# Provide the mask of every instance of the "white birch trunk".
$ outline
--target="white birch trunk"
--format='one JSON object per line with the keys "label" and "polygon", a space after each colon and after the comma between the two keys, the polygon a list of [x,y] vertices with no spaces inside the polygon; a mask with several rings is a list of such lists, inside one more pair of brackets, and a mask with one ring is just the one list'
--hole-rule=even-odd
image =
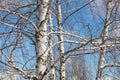
{"label": "white birch trunk", "polygon": [[[108,34],[108,30],[110,21],[109,18],[110,20],[110,0],[109,0],[106,5],[106,9],[107,11],[106,16],[106,20],[104,28],[102,34],[102,44],[104,45],[107,39]],[[102,80],[102,72],[104,65],[105,67],[104,61],[105,63],[105,56],[106,52],[105,51],[106,47],[102,47],[100,52],[100,56],[98,64],[98,70],[96,78],[96,80]]]}
{"label": "white birch trunk", "polygon": [[[50,80],[56,80],[55,75],[55,67],[53,67],[50,73],[50,77],[49,75]],[[50,59],[50,67],[53,63],[54,65],[54,56],[52,48],[49,53],[50,57],[49,55]],[[50,32],[53,32],[53,27],[52,22],[51,11],[49,11],[49,20]],[[49,36],[49,43],[48,41],[50,47],[51,46],[53,45],[53,37],[51,33]]]}
{"label": "white birch trunk", "polygon": [[44,80],[43,77],[44,76],[46,75],[44,73],[47,67],[47,58],[48,54],[46,51],[45,53],[47,41],[46,36],[47,29],[46,20],[45,19],[47,14],[48,4],[49,0],[38,0],[38,5],[40,5],[39,8],[39,14],[37,15],[39,15],[38,30],[37,32],[36,30],[36,54],[37,58],[36,63],[36,75],[38,76],[38,80]]}
{"label": "white birch trunk", "polygon": [[[57,0],[57,11],[58,11],[57,15],[58,21],[58,25],[59,31],[62,32],[62,24],[61,26],[62,22],[62,18],[61,5],[61,0]],[[60,62],[60,66],[61,64],[60,69],[61,67],[60,76],[60,80],[66,80],[66,71],[65,62],[65,58],[63,57],[61,57]],[[60,53],[61,55],[64,54],[64,43],[61,43],[60,46]],[[60,33],[58,37],[59,37],[59,41],[63,41],[63,38],[61,33]]]}

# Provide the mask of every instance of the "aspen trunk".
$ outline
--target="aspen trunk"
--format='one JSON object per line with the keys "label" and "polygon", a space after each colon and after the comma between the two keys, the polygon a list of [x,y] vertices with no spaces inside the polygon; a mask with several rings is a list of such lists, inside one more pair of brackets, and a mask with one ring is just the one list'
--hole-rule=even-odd
{"label": "aspen trunk", "polygon": [[36,63],[36,75],[38,76],[38,80],[43,80],[43,76],[45,76],[45,74],[44,73],[47,68],[47,58],[48,54],[46,51],[45,53],[47,41],[46,37],[47,27],[46,19],[44,18],[46,18],[48,5],[49,0],[38,0],[39,10],[39,14],[37,15],[39,15],[38,30],[37,32],[36,30],[36,58],[37,56]]}
{"label": "aspen trunk", "polygon": [[[61,0],[57,0],[57,10],[58,14],[57,12],[58,25],[59,32],[62,32],[62,24],[61,26],[62,22],[62,18],[61,5]],[[60,80],[66,80],[66,74],[65,70],[66,72],[65,61],[64,59],[66,58],[62,57],[61,56],[60,63],[61,66],[60,67],[61,72],[60,70]],[[64,54],[64,43],[61,43],[60,46],[60,53],[61,55]],[[60,33],[58,37],[59,37],[59,41],[63,41],[63,37],[61,33]]]}

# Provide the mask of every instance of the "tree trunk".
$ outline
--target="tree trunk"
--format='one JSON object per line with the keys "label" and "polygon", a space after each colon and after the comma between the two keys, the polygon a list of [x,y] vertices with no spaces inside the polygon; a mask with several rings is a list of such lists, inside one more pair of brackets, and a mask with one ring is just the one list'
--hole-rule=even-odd
{"label": "tree trunk", "polygon": [[[104,28],[102,34],[102,44],[104,45],[107,39],[108,33],[108,31],[110,20],[109,20],[111,15],[110,10],[110,0],[108,0],[108,1],[106,5],[106,12],[107,10],[106,15],[106,20]],[[98,64],[98,70],[96,78],[96,80],[102,80],[102,72],[104,65],[105,60],[105,56],[106,52],[105,51],[106,47],[102,47],[101,49],[100,56]]]}
{"label": "tree trunk", "polygon": [[48,53],[44,51],[46,51],[47,40],[46,37],[47,28],[46,17],[47,13],[48,5],[49,0],[38,0],[39,12],[38,17],[39,15],[38,29],[38,31],[36,31],[36,58],[37,56],[36,63],[36,75],[38,76],[38,80],[43,80],[44,75],[45,77],[45,72],[47,68],[47,59]]}
{"label": "tree trunk", "polygon": [[[49,53],[50,57],[49,55],[50,59],[49,58],[50,61],[50,67],[53,63],[54,65],[54,54],[52,48]],[[53,28],[52,21],[51,11],[49,11],[49,22],[50,32],[53,32]],[[56,80],[55,75],[55,67],[53,67],[50,73],[50,77],[49,75],[50,80]],[[51,33],[49,36],[49,43],[48,41],[50,47],[51,46],[53,45],[53,37]],[[51,67],[50,68],[51,70]]]}
{"label": "tree trunk", "polygon": [[[59,32],[62,32],[62,24],[61,26],[62,22],[62,18],[61,5],[61,0],[57,0],[57,10],[58,14],[57,12],[58,25]],[[60,71],[61,69],[60,74],[60,80],[66,80],[66,74],[65,70],[66,72],[65,62],[65,58],[63,57],[61,57],[60,62]],[[60,46],[60,53],[61,55],[64,54],[64,43],[61,43]],[[59,41],[63,41],[63,38],[61,33],[57,36],[59,37]]]}

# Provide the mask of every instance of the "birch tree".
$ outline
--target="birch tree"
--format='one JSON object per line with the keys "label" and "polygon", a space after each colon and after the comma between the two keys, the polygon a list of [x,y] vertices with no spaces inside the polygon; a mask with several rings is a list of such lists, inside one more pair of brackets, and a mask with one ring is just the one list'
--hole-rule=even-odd
{"label": "birch tree", "polygon": [[[105,73],[110,72],[106,69],[115,70],[110,67],[120,68],[119,59],[115,61],[115,57],[119,57],[119,45],[120,47],[119,37],[114,36],[115,29],[119,27],[120,16],[119,11],[120,7],[119,6],[119,0],[62,0],[10,0],[12,1],[7,0],[3,0],[0,5],[0,72],[14,72],[19,75],[22,80],[26,79],[35,80],[46,80],[50,79],[55,80],[83,79],[81,80],[92,79],[101,80],[105,78]],[[69,66],[67,61],[73,56],[77,56],[69,63]],[[72,78],[66,73],[74,71]],[[95,65],[91,68],[89,66],[91,65]],[[90,72],[90,74],[85,72],[86,71]],[[102,5],[99,8],[98,5]],[[81,55],[83,57],[77,57]],[[92,74],[92,78],[90,78]],[[57,73],[60,72],[60,74]],[[115,69],[118,70],[120,69]]]}
{"label": "birch tree", "polygon": [[[106,3],[106,11],[107,9],[106,16],[106,20],[104,26],[105,24],[102,34],[102,43],[104,46],[106,39],[107,41],[108,31],[110,20],[110,1],[108,0]],[[106,52],[105,53],[106,48],[104,47],[102,47],[100,53],[100,57],[98,65],[98,71],[97,75],[96,80],[101,80],[102,71],[100,70],[102,69],[104,65]]]}
{"label": "birch tree", "polygon": [[[49,14],[49,18],[48,23],[49,21],[50,32],[52,33],[53,31],[52,18],[51,9],[50,7]],[[54,63],[55,59],[54,61],[54,54],[52,48],[49,53],[49,57],[48,55],[50,61],[48,62],[50,62],[50,66]],[[50,76],[49,74],[50,80],[56,80],[56,78],[55,73],[56,75],[55,71],[55,67],[53,67],[53,69],[51,71]],[[50,47],[51,45],[52,47],[53,41],[53,35],[51,34],[49,37],[49,43],[48,41]]]}
{"label": "birch tree", "polygon": [[[62,26],[62,18],[61,5],[61,0],[57,0],[56,2],[57,4],[57,15],[58,23],[58,27],[60,34],[58,35],[59,39],[59,41],[63,41],[63,38],[61,33],[63,29]],[[65,73],[66,69],[64,68],[66,68],[65,64],[65,60],[64,56],[61,56],[60,63],[60,71],[61,69],[60,74],[60,80],[66,80],[66,71]],[[60,55],[63,55],[64,53],[64,43],[60,43]]]}
{"label": "birch tree", "polygon": [[[53,11],[57,11],[57,16],[54,12],[50,12],[51,7],[53,2],[52,0],[38,0],[34,2],[35,1],[22,1],[25,3],[21,3],[21,2],[16,0],[15,2],[6,0],[4,0],[1,5],[0,3],[0,8],[1,16],[0,14],[1,32],[1,49],[0,47],[1,53],[1,61],[2,66],[7,66],[6,69],[8,70],[9,68],[13,70],[14,72],[14,70],[25,79],[42,80],[47,80],[48,76],[49,73],[54,75],[52,78],[55,78],[55,74],[54,68],[56,63],[60,60],[60,66],[61,64],[60,71],[60,79],[62,80],[66,80],[67,76],[66,78],[65,59],[65,55],[66,55],[71,52],[75,51],[82,47],[75,48],[66,52],[64,50],[64,43],[68,43],[81,44],[74,41],[64,40],[63,38],[63,34],[65,35],[72,36],[78,38],[80,38],[80,36],[66,32],[63,30],[62,25],[68,18],[70,16],[75,12],[85,7],[92,2],[93,1],[91,1],[79,8],[75,10],[62,22],[62,14],[61,1],[59,0],[55,1],[57,4],[57,9],[54,10],[54,5],[53,7]],[[53,60],[53,53],[52,51],[53,47],[59,47],[56,45],[60,45],[58,51],[60,54],[60,55],[56,61]],[[55,32],[54,29],[52,29],[53,26],[52,21],[50,17],[50,15],[53,15],[57,17],[58,18],[54,18],[57,19],[58,25],[57,24],[58,31]],[[50,42],[48,42],[48,37],[52,38],[52,34],[58,35],[58,41],[54,43],[53,44],[51,39],[50,38]],[[48,69],[48,62],[49,62],[47,58],[49,53],[50,53],[52,61],[50,67],[50,69]],[[31,49],[29,45],[28,45],[29,42],[33,45]],[[19,60],[22,60],[22,58],[18,58],[21,56],[25,56],[23,57],[23,61],[20,62]],[[50,27],[50,31],[48,34],[48,27]],[[17,5],[15,4],[19,2],[20,4]],[[29,48],[28,51],[25,49]],[[28,44],[27,41],[26,40],[28,40]],[[19,53],[16,52],[20,51],[19,52]],[[32,57],[30,56],[31,54],[32,56]],[[36,51],[31,51],[34,50]],[[3,33],[2,31],[3,29]],[[49,47],[48,46],[49,43]]]}
{"label": "birch tree", "polygon": [[38,79],[43,79],[43,77],[45,74],[44,73],[47,68],[47,58],[48,54],[49,53],[45,52],[47,43],[46,34],[47,30],[47,26],[46,19],[48,15],[47,14],[48,8],[51,7],[47,4],[50,3],[49,0],[39,1],[40,0],[36,1],[39,3],[36,5],[41,5],[37,7],[39,8],[39,9],[38,13],[39,11],[38,17],[39,15],[39,21],[37,27],[38,25],[36,33],[36,57],[37,55],[36,64],[36,72],[37,70],[36,74],[38,77]]}
{"label": "birch tree", "polygon": [[[105,5],[105,7],[106,13],[104,13],[105,15],[104,25],[101,35],[102,43],[100,44],[105,45],[106,45],[106,42],[114,41],[112,40],[113,38],[111,36],[110,31],[110,27],[116,27],[112,25],[114,25],[114,21],[116,25],[117,21],[115,20],[118,18],[116,17],[112,17],[115,15],[114,12],[116,12],[117,14],[117,12],[119,5],[119,1],[115,0],[117,1],[107,0],[105,1],[103,1]],[[111,65],[110,62],[111,63],[109,60],[110,63],[105,63],[107,62],[107,58],[105,61],[105,57],[110,54],[107,53],[107,49],[111,49],[105,46],[103,47],[102,47],[100,51],[100,55],[98,65],[98,69],[96,77],[96,80],[102,80],[103,79],[102,74],[103,76],[103,69],[105,69],[107,67],[117,67],[118,66],[119,68],[119,64],[115,62],[115,63]],[[114,40],[116,40],[115,37]]]}

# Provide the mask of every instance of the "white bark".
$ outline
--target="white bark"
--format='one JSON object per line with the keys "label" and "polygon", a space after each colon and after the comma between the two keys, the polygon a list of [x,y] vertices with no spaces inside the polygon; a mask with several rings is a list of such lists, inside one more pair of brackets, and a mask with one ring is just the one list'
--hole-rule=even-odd
{"label": "white bark", "polygon": [[40,5],[39,8],[39,18],[38,31],[36,33],[36,54],[37,58],[36,62],[37,60],[36,65],[36,75],[38,76],[38,80],[42,80],[43,78],[43,76],[47,75],[43,72],[45,72],[47,68],[47,58],[48,54],[46,51],[45,53],[47,41],[46,36],[47,26],[46,22],[46,18],[48,6],[49,0],[38,0],[38,5]]}
{"label": "white bark", "polygon": [[[54,54],[52,48],[49,52],[50,57],[49,55],[50,59],[50,67],[53,63],[54,65]],[[50,73],[50,77],[49,75],[50,80],[56,80],[55,75],[55,67],[53,67]],[[53,31],[52,19],[51,14],[49,10],[49,22],[50,28],[50,32],[54,32]],[[51,33],[49,36],[49,42],[48,42],[50,47],[51,46],[53,45],[53,38],[51,37],[53,37]]]}
{"label": "white bark", "polygon": [[[106,20],[104,28],[102,34],[102,43],[103,45],[107,42],[106,41],[108,35],[108,31],[109,25],[108,25],[110,21],[111,20],[109,20],[111,15],[110,10],[110,0],[109,0],[106,5],[106,11],[107,9],[106,16]],[[105,64],[104,65],[105,60],[105,56],[106,52],[105,51],[106,47],[102,47],[101,49],[99,61],[98,66],[98,70],[96,78],[96,80],[102,80],[102,71]]]}
{"label": "white bark", "polygon": [[[62,24],[61,26],[62,22],[62,18],[61,5],[61,0],[57,0],[57,8],[58,14],[57,12],[58,25],[59,31],[62,32]],[[66,73],[65,60],[64,56],[62,56],[60,60],[60,66],[61,64],[60,69],[61,67],[60,76],[60,80],[66,80]],[[63,55],[64,53],[64,43],[60,43],[60,54]],[[63,41],[63,37],[61,33],[60,33],[58,37],[59,37],[59,41]]]}

